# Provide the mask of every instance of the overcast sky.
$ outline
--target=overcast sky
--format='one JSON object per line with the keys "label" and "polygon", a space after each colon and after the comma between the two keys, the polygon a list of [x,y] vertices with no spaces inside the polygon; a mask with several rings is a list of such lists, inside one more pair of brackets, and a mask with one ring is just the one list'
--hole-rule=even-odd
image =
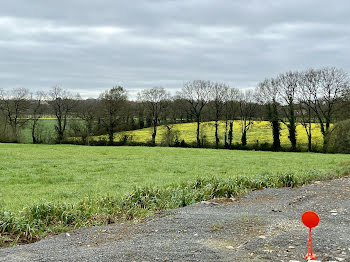
{"label": "overcast sky", "polygon": [[270,77],[288,70],[300,70],[312,67],[337,66],[350,73],[350,14],[350,1],[293,0],[289,1],[273,0],[238,1],[230,0],[139,0],[135,1],[117,0],[62,0],[58,1],[38,0],[1,0],[0,7],[0,88],[9,89],[16,87],[25,87],[33,90],[46,90],[55,85],[80,93],[82,97],[97,97],[100,92],[119,84],[127,89],[133,98],[139,89],[161,86],[173,92],[181,88],[184,81],[197,79],[221,81],[238,88],[251,88],[266,77]]}

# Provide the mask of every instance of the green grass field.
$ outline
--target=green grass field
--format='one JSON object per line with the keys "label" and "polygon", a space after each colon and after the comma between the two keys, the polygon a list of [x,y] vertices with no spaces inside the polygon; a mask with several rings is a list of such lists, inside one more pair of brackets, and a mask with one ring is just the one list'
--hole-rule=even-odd
{"label": "green grass field", "polygon": [[[248,144],[251,145],[258,143],[267,143],[272,144],[273,142],[271,124],[267,121],[254,121],[254,122],[247,135]],[[181,124],[174,124],[172,130],[178,130],[180,139],[188,143],[195,143],[196,139],[196,123],[183,123]],[[146,142],[150,141],[153,128],[145,128],[143,129],[117,133],[115,137],[116,141],[120,140],[124,135],[132,136],[132,141],[137,142]],[[215,138],[214,131],[215,133],[214,122],[205,122],[201,124],[202,137],[204,136],[207,143],[215,144]],[[313,144],[314,146],[320,148],[323,144],[323,138],[318,124],[312,124]],[[297,127],[297,144],[301,147],[305,149],[308,142],[306,133],[304,128],[300,123]],[[281,124],[281,142],[282,146],[287,147],[291,146],[288,136],[288,128],[283,124]],[[233,143],[241,143],[241,125],[239,119],[234,122],[234,138]],[[156,143],[160,144],[166,130],[166,126],[159,126],[157,134]],[[224,144],[224,137],[225,123],[220,121],[219,132],[220,143]]]}
{"label": "green grass field", "polygon": [[[55,129],[54,127],[57,121],[53,118],[43,118],[38,121],[37,133],[41,133],[39,138],[46,143],[52,143],[55,139],[56,134],[55,133]],[[32,143],[31,125],[31,121],[28,121],[25,126],[20,135],[20,142],[23,143]]]}
{"label": "green grass field", "polygon": [[228,178],[236,175],[253,176],[290,172],[301,174],[305,172],[314,172],[318,173],[335,172],[341,168],[340,163],[349,163],[350,155],[334,154],[265,152],[225,150],[177,148],[147,147],[94,147],[67,145],[36,145],[14,144],[0,144],[0,209],[18,211],[28,205],[40,202],[55,201],[71,203],[88,196],[104,195],[108,193],[114,196],[121,196],[131,192],[134,186],[155,185],[161,186],[169,184],[192,180],[198,177],[211,177]]}

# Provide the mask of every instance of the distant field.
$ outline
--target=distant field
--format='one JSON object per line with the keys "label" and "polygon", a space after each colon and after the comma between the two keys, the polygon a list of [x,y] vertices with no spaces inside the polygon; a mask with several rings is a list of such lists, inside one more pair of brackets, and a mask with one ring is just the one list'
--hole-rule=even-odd
{"label": "distant field", "polygon": [[322,173],[327,172],[335,172],[340,168],[340,162],[349,163],[350,155],[332,154],[298,153],[287,153],[223,150],[178,148],[144,147],[94,147],[67,145],[35,145],[13,144],[0,144],[0,209],[17,211],[34,202],[59,201],[64,202],[74,202],[86,196],[92,196],[110,194],[116,196],[124,195],[132,190],[134,186],[153,185],[163,185],[191,180],[197,177],[209,177],[214,176],[225,178],[231,177],[236,175],[257,176],[287,172],[302,174],[306,172]]}
{"label": "distant field", "polygon": [[[57,121],[53,118],[43,118],[38,121],[38,125],[37,130],[39,134],[40,132],[40,137],[43,141],[48,142],[55,139],[55,129],[54,127]],[[22,130],[20,138],[22,143],[32,143],[31,125],[31,121],[28,121],[24,129]]]}
{"label": "distant field", "polygon": [[[271,127],[269,121],[255,121],[248,133],[247,138],[248,145],[267,143],[272,144],[273,140]],[[178,132],[180,140],[183,140],[187,143],[196,143],[196,123],[183,123],[181,124],[174,124],[172,130],[176,130]],[[115,141],[119,141],[125,135],[131,136],[133,142],[141,142],[145,143],[150,141],[153,128],[152,127],[131,131],[119,132],[115,134]],[[57,120],[50,118],[39,120],[38,130],[40,131],[41,137],[45,142],[53,142],[56,136],[54,126]],[[207,144],[215,144],[214,127],[214,122],[205,122],[201,124],[201,133]],[[320,148],[323,143],[323,138],[318,124],[312,124],[312,140],[314,146]],[[307,136],[304,128],[300,123],[297,127],[297,144],[302,148],[307,148]],[[234,121],[234,126],[233,143],[241,143],[241,128],[240,121]],[[285,147],[290,147],[290,142],[288,138],[288,130],[284,124],[281,124],[281,144]],[[29,122],[28,124],[21,134],[21,142],[26,143],[32,143],[30,124]],[[166,126],[159,126],[157,136],[156,143],[160,144],[166,130]],[[225,123],[220,121],[219,132],[220,143],[224,144],[224,137]],[[107,139],[107,136],[102,136],[94,138],[96,139],[103,138]]]}
{"label": "distant field", "polygon": [[[271,124],[267,121],[255,121],[247,135],[248,144],[265,143],[273,144]],[[179,132],[180,139],[188,143],[192,143],[196,141],[196,123],[184,123],[182,124],[175,124],[173,129]],[[116,133],[116,140],[118,140],[125,134],[132,136],[132,141],[137,142],[146,142],[150,141],[153,128],[143,128],[145,129],[124,132]],[[209,143],[215,143],[215,138],[214,131],[215,133],[214,122],[206,122],[201,125],[202,136],[203,134],[205,136],[205,140]],[[321,147],[323,143],[323,138],[318,124],[313,124],[312,127],[313,142],[314,146]],[[297,125],[297,141],[298,145],[305,148],[308,142],[306,133],[304,127],[301,125]],[[288,136],[288,128],[283,124],[281,124],[281,144],[286,147],[291,146]],[[240,121],[234,121],[234,143],[241,143],[241,128]],[[225,123],[221,122],[220,121],[219,130],[220,143],[224,144],[224,139]],[[161,126],[158,129],[156,143],[160,143],[167,127]]]}

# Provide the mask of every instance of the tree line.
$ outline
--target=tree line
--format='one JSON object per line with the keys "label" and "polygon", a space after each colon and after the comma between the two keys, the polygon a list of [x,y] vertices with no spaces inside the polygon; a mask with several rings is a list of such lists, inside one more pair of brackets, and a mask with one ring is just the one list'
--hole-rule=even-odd
{"label": "tree line", "polygon": [[[33,144],[43,142],[40,137],[39,120],[46,116],[55,117],[55,143],[64,143],[69,136],[80,137],[83,144],[90,144],[92,136],[107,135],[109,145],[114,145],[115,133],[119,131],[139,129],[146,127],[152,127],[152,133],[150,137],[150,143],[155,145],[158,126],[165,124],[170,135],[175,123],[196,122],[196,147],[203,147],[203,138],[201,134],[201,124],[205,121],[214,121],[215,147],[233,148],[233,135],[239,135],[243,147],[247,145],[247,135],[255,120],[268,120],[271,124],[271,133],[274,141],[270,149],[281,150],[281,124],[287,127],[292,151],[297,150],[297,125],[302,125],[308,138],[308,151],[313,151],[312,142],[313,135],[311,125],[318,122],[324,143],[323,148],[327,148],[331,135],[336,129],[334,124],[350,118],[349,113],[350,87],[348,74],[341,69],[332,67],[301,71],[290,71],[262,81],[254,88],[245,90],[230,87],[224,83],[201,80],[188,81],[184,83],[182,89],[173,96],[162,87],[140,90],[136,100],[130,100],[126,89],[121,86],[117,86],[103,92],[95,99],[83,99],[79,96],[59,87],[53,87],[47,92],[39,92],[31,93],[27,88],[18,88],[7,91],[0,89],[0,142],[19,142],[21,130],[30,127]],[[234,120],[240,120],[240,134],[234,134],[233,130]],[[224,125],[224,134],[222,142],[218,131],[220,125]]]}

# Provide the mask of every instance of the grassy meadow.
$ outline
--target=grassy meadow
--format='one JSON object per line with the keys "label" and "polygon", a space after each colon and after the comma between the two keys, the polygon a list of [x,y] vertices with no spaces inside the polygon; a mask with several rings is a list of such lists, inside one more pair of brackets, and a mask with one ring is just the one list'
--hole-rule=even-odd
{"label": "grassy meadow", "polygon": [[182,207],[193,203],[218,197],[235,197],[239,194],[268,187],[298,186],[316,180],[326,179],[348,175],[350,171],[350,155],[305,153],[249,151],[158,147],[97,147],[67,145],[0,144],[0,247],[36,241],[48,235],[67,231],[84,226],[97,225],[142,218],[160,210]]}
{"label": "grassy meadow", "polygon": [[[272,144],[273,142],[272,131],[270,122],[266,121],[254,121],[253,124],[247,134],[248,145],[252,145],[258,143],[265,143]],[[187,143],[196,143],[196,123],[182,123],[171,125],[174,131],[178,132],[180,140],[184,140]],[[118,141],[125,135],[131,136],[133,142],[147,142],[151,140],[151,135],[153,131],[153,127],[136,130],[116,133],[115,139]],[[201,124],[201,133],[207,143],[215,144],[215,131],[214,122],[205,122]],[[303,148],[307,148],[308,139],[304,128],[300,123],[297,127],[297,142],[299,147]],[[312,124],[313,145],[320,148],[323,144],[323,138],[318,124]],[[234,121],[233,139],[233,143],[241,143],[241,124],[239,120]],[[288,136],[288,128],[283,124],[281,124],[281,145],[285,147],[290,147],[291,145]],[[159,126],[157,132],[156,143],[160,144],[167,128],[164,126]],[[225,123],[220,121],[219,132],[220,141],[223,145],[224,141]]]}
{"label": "grassy meadow", "polygon": [[24,207],[33,203],[50,201],[73,202],[87,196],[106,195],[121,196],[131,192],[134,186],[154,185],[160,186],[192,180],[198,177],[212,177],[227,178],[238,175],[249,176],[263,176],[267,174],[272,174],[290,172],[303,174],[305,172],[317,172],[321,173],[334,172],[341,168],[339,164],[350,160],[349,155],[331,154],[261,152],[247,151],[178,148],[144,147],[96,147],[65,145],[35,145],[13,144],[0,144],[0,209],[19,211]]}

